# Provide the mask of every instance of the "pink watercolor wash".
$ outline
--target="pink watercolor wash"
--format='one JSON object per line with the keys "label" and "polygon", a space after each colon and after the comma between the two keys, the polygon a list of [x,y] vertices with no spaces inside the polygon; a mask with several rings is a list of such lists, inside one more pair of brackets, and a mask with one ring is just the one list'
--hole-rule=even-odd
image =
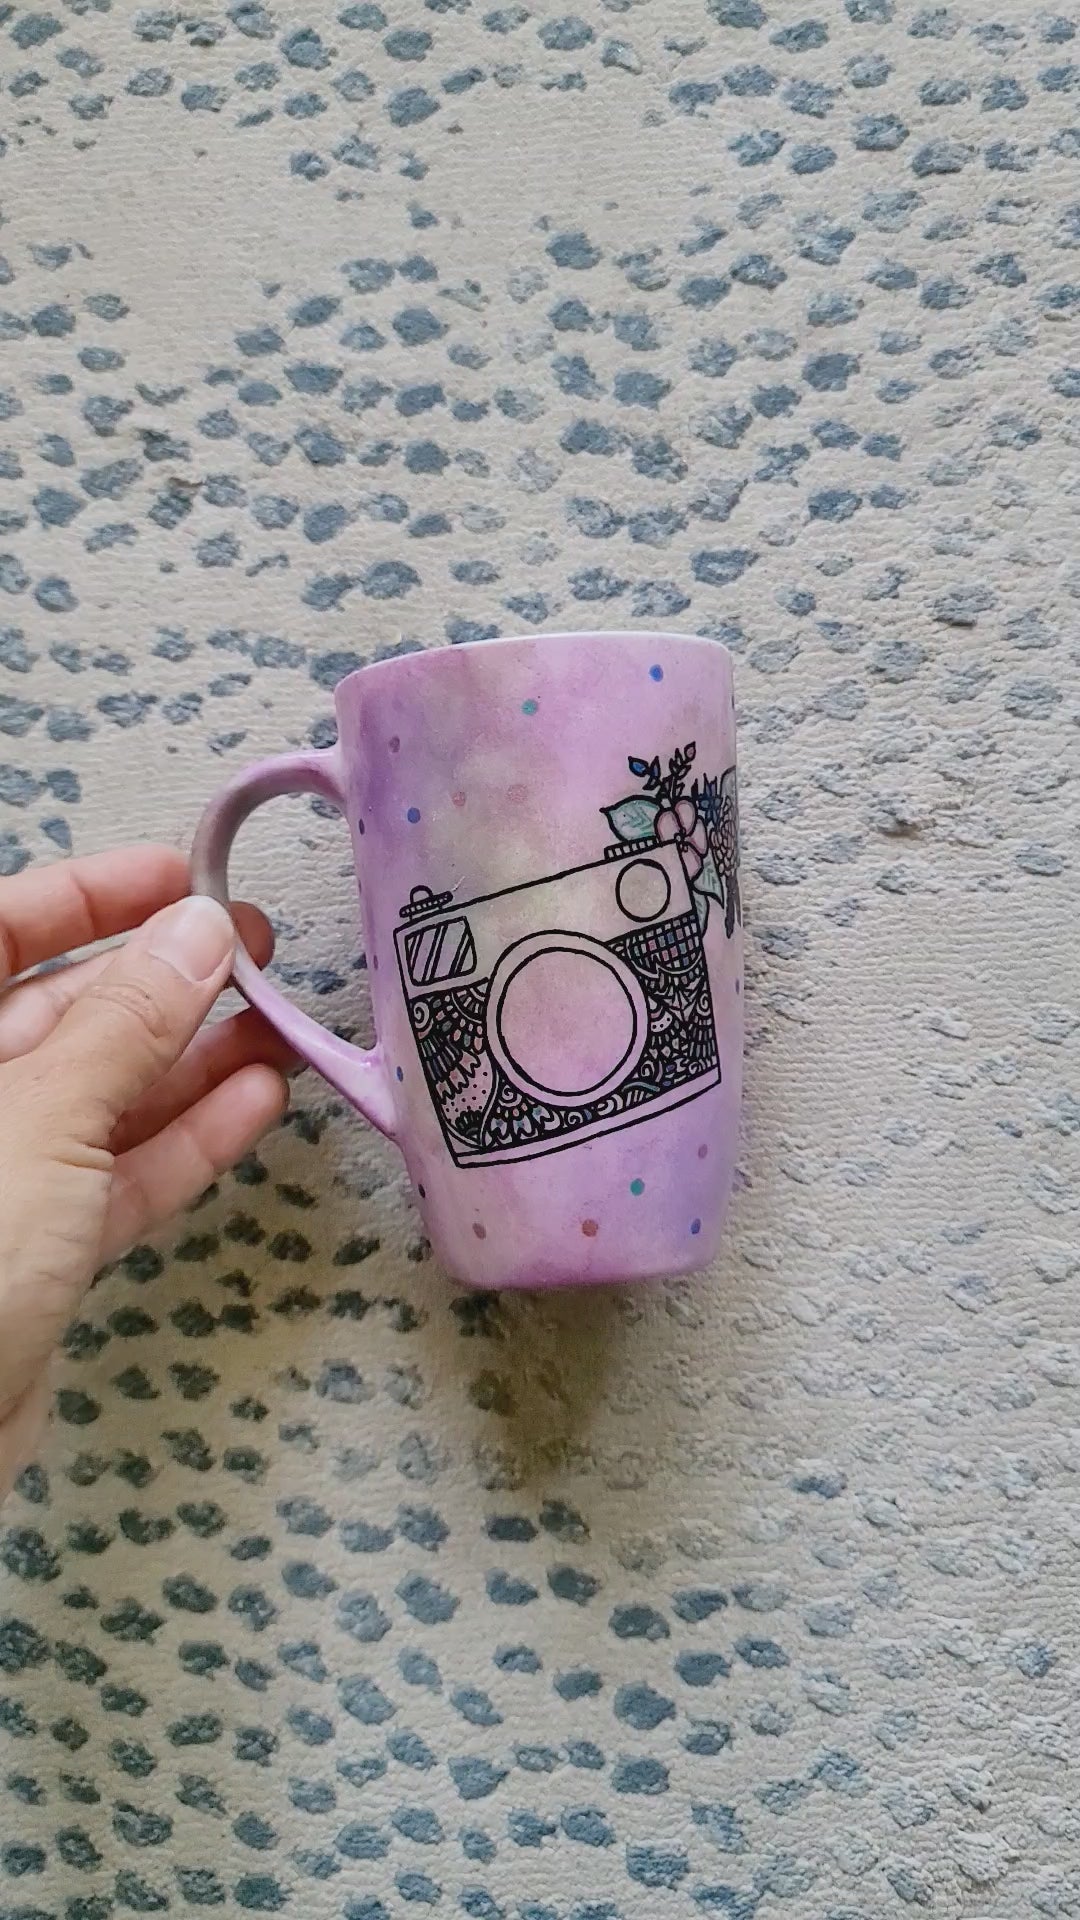
{"label": "pink watercolor wash", "polygon": [[403,1151],[436,1257],[452,1277],[480,1288],[541,1287],[632,1280],[699,1269],[714,1257],[732,1184],[741,1092],[742,958],[732,665],[724,647],[691,636],[636,634],[543,635],[412,654],[356,672],[337,686],[338,746],[256,764],[212,800],[195,841],[195,885],[224,899],[229,848],[243,818],[271,794],[311,790],[338,806],[352,832],[379,1045],[370,1052],[348,1045],[291,1004],[241,953],[235,982],[308,1060]]}

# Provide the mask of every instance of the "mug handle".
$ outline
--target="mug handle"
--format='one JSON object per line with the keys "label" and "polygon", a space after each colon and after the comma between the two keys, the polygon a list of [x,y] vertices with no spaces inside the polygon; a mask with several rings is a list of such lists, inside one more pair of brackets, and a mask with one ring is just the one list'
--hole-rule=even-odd
{"label": "mug handle", "polygon": [[[192,888],[229,906],[227,871],[233,841],[242,824],[256,808],[271,798],[298,792],[312,793],[330,802],[343,816],[348,811],[336,748],[296,752],[255,763],[240,772],[211,799],[201,819],[192,850]],[[368,1051],[343,1040],[294,1005],[261,973],[242,943],[237,945],[232,978],[237,988],[305,1062],[316,1069],[380,1131],[393,1140],[397,1133],[392,1084],[380,1044]]]}

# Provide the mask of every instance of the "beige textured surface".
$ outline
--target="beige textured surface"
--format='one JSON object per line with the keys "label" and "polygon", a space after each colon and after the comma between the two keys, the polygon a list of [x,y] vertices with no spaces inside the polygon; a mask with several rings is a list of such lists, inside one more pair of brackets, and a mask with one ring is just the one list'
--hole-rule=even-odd
{"label": "beige textured surface", "polygon": [[[430,1265],[395,1156],[306,1081],[286,1129],[166,1240],[104,1278],[71,1338],[49,1457],[25,1479],[0,1535],[0,1916],[76,1920],[200,1908],[381,1920],[425,1907],[492,1920],[643,1920],[697,1910],[740,1920],[874,1920],[911,1908],[958,1920],[1070,1915],[1077,1907],[1078,1426],[1076,398],[1079,388],[1074,22],[1032,11],[822,0],[809,26],[780,0],[536,8],[505,33],[479,5],[363,13],[311,0],[301,18],[212,4],[184,17],[91,5],[5,14],[3,426],[0,857],[5,866],[147,834],[185,843],[210,786],[250,757],[321,735],[337,673],[392,646],[538,626],[673,625],[724,636],[738,653],[750,1023],[743,1174],[724,1261],[704,1282],[569,1300],[458,1301]],[[281,974],[305,1005],[365,1031],[348,857],[339,827],[290,802],[252,823],[237,870],[278,921]],[[369,141],[368,168],[336,155]]]}

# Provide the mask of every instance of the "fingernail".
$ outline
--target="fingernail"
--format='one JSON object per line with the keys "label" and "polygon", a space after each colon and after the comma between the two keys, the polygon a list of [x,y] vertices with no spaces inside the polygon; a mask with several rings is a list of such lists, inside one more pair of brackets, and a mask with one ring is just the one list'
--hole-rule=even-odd
{"label": "fingernail", "polygon": [[209,896],[195,895],[185,899],[155,916],[146,927],[146,950],[154,957],[167,963],[192,984],[203,984],[219,971],[235,947],[235,930],[227,911]]}

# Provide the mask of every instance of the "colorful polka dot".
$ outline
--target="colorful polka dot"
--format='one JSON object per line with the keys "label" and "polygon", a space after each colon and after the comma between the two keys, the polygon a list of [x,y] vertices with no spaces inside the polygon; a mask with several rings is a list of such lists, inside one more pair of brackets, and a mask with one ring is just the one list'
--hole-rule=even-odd
{"label": "colorful polka dot", "polygon": [[599,1228],[597,1221],[590,1219],[586,1219],[582,1224],[582,1232],[585,1237],[592,1238],[598,1234]]}
{"label": "colorful polka dot", "polygon": [[517,805],[523,804],[527,797],[527,789],[523,784],[517,783],[508,788],[507,797],[510,802]]}
{"label": "colorful polka dot", "polygon": [[698,1147],[697,1156],[699,1160],[703,1160],[707,1158],[709,1150],[707,1144],[702,1144]]}
{"label": "colorful polka dot", "polygon": [[388,744],[390,752],[394,754],[399,752],[401,743],[399,736],[395,735],[390,739]]}
{"label": "colorful polka dot", "polygon": [[360,818],[357,822],[357,827],[359,835],[363,837],[366,831],[364,819]]}
{"label": "colorful polka dot", "polygon": [[454,807],[460,809],[465,806],[467,797],[465,792],[458,790],[452,796],[452,803]]}
{"label": "colorful polka dot", "polygon": [[658,683],[662,681],[664,677],[664,669],[658,664],[654,664],[649,670],[650,677],[653,681]]}
{"label": "colorful polka dot", "polygon": [[419,822],[421,818],[420,809],[414,806],[408,809],[406,817],[411,824],[415,824]]}
{"label": "colorful polka dot", "polygon": [[630,1182],[630,1191],[633,1196],[640,1196],[644,1191],[644,1182],[641,1178],[636,1178]]}
{"label": "colorful polka dot", "polygon": [[404,1077],[404,1073],[402,1067],[398,1066],[396,1069],[396,1078],[399,1083],[403,1083]]}
{"label": "colorful polka dot", "polygon": [[486,1237],[486,1228],[481,1222],[474,1222],[472,1230],[474,1235],[477,1239],[483,1241]]}
{"label": "colorful polka dot", "polygon": [[736,995],[741,995],[741,981],[737,978],[734,984],[734,988]]}
{"label": "colorful polka dot", "polygon": [[422,1183],[418,1183],[417,1188],[417,1192],[420,1199],[422,1200],[426,1199],[426,1189]]}
{"label": "colorful polka dot", "polygon": [[539,703],[537,699],[531,697],[522,702],[522,713],[528,716],[532,716],[537,712]]}
{"label": "colorful polka dot", "polygon": [[690,1224],[690,1232],[692,1236],[700,1235],[702,1223],[700,1218],[695,1218]]}

